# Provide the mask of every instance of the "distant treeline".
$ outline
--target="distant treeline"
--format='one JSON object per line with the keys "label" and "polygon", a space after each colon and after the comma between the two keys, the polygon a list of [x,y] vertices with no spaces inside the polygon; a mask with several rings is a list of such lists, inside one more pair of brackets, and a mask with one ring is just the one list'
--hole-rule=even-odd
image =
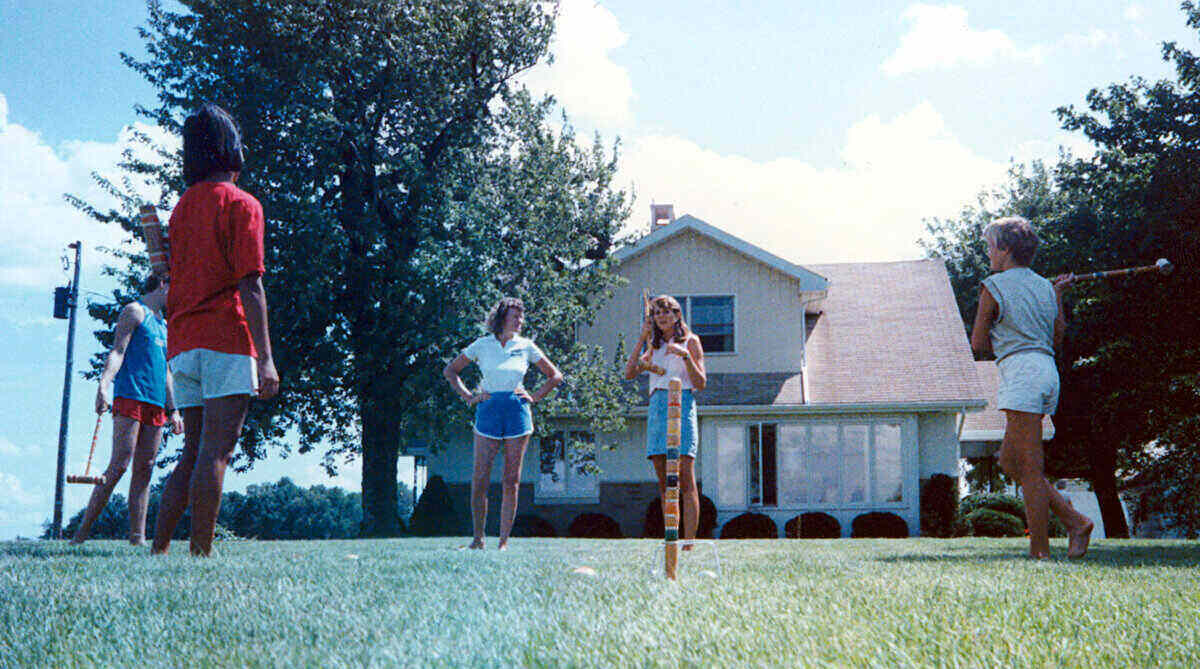
{"label": "distant treeline", "polygon": [[[277,482],[252,485],[243,492],[227,492],[223,494],[217,529],[218,537],[270,540],[345,539],[358,537],[362,514],[361,494],[334,487],[318,485],[302,489],[285,476]],[[106,507],[94,524],[90,539],[127,539],[129,527],[129,511],[127,498],[115,492]],[[164,478],[152,485],[147,518],[147,540],[152,536],[164,482]],[[399,515],[405,523],[411,517],[413,502],[411,488],[398,481]],[[72,537],[82,521],[84,510],[80,509],[63,529],[64,537]],[[190,510],[178,525],[174,538],[186,538],[190,530]],[[49,523],[45,524],[42,538],[49,538]]]}

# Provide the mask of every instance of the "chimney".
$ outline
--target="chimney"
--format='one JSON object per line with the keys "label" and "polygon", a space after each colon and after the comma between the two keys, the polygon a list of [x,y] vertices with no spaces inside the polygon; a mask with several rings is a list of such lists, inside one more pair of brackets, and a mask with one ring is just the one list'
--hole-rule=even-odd
{"label": "chimney", "polygon": [[674,209],[672,204],[655,204],[651,203],[651,222],[650,231],[653,232],[663,226],[670,224],[675,220]]}

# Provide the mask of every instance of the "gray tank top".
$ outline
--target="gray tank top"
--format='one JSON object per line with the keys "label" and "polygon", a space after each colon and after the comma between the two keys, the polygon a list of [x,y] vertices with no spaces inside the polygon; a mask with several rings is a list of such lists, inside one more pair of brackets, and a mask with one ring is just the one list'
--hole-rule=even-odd
{"label": "gray tank top", "polygon": [[988,277],[982,282],[998,304],[998,311],[990,333],[993,351],[998,361],[1018,352],[1031,351],[1041,352],[1053,357],[1053,339],[1054,323],[1058,310],[1056,298],[1052,283],[1027,267],[1015,267]]}

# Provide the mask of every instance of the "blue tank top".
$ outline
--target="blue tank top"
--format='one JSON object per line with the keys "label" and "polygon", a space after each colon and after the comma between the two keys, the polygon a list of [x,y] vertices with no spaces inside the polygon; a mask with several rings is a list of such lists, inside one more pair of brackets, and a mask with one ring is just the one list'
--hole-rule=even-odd
{"label": "blue tank top", "polygon": [[114,396],[140,401],[165,408],[167,367],[166,358],[167,332],[165,321],[142,303],[145,317],[132,333],[125,352],[123,363],[114,380]]}

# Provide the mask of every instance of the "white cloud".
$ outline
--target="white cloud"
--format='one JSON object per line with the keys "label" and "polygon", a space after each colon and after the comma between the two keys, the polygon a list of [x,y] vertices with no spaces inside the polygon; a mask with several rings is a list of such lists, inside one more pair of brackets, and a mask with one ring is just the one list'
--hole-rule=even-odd
{"label": "white cloud", "polygon": [[949,4],[942,7],[920,3],[909,6],[903,13],[903,18],[911,24],[910,30],[901,39],[899,47],[882,64],[881,69],[889,76],[936,69],[948,69],[959,66],[988,66],[1003,60],[1039,63],[1042,58],[1042,50],[1038,47],[1020,48],[1001,30],[979,30],[969,27],[967,9]]}
{"label": "white cloud", "polygon": [[1143,19],[1145,14],[1144,9],[1140,4],[1131,4],[1124,10],[1123,14],[1124,18],[1130,21],[1139,21]]}
{"label": "white cloud", "polygon": [[4,437],[0,437],[0,456],[19,456],[23,450],[10,440]]}
{"label": "white cloud", "polygon": [[29,507],[42,501],[42,496],[37,495],[25,489],[19,477],[0,471],[0,490],[4,490],[6,494],[0,495],[0,510],[11,512],[18,511],[25,511]]}
{"label": "white cloud", "polygon": [[629,225],[635,228],[647,227],[650,200],[675,204],[676,215],[692,214],[789,260],[808,263],[895,260],[922,256],[916,242],[924,233],[923,218],[955,215],[983,189],[1001,183],[1009,163],[980,156],[955,138],[931,103],[925,102],[892,119],[867,116],[847,131],[840,168],[820,169],[792,157],[759,162],[741,156],[717,154],[681,137],[651,136],[633,139],[623,157],[619,183],[632,183],[638,193]]}
{"label": "white cloud", "polygon": [[632,119],[633,86],[628,71],[610,59],[609,52],[623,45],[628,39],[612,12],[592,0],[564,0],[560,3],[555,35],[549,50],[555,56],[553,65],[543,62],[522,76],[521,81],[538,94],[551,93],[571,116],[603,126],[615,126],[629,123]]}
{"label": "white cloud", "polygon": [[[92,171],[114,175],[122,150],[129,145],[132,134],[127,128],[112,142],[66,142],[56,151],[35,132],[7,120],[7,99],[0,92],[0,203],[0,234],[7,242],[0,256],[0,287],[43,288],[63,282],[62,256],[69,242],[84,240],[84,272],[100,263],[94,251],[97,246],[116,246],[128,237],[118,226],[97,223],[75,209],[63,199],[69,192],[101,207],[112,206],[113,200],[91,178]],[[177,141],[153,127],[137,123],[136,128],[165,143]]]}
{"label": "white cloud", "polygon": [[1098,28],[1094,28],[1085,33],[1074,33],[1065,35],[1062,39],[1063,46],[1076,49],[1087,48],[1097,48],[1105,46],[1116,46],[1118,43],[1117,35]]}

